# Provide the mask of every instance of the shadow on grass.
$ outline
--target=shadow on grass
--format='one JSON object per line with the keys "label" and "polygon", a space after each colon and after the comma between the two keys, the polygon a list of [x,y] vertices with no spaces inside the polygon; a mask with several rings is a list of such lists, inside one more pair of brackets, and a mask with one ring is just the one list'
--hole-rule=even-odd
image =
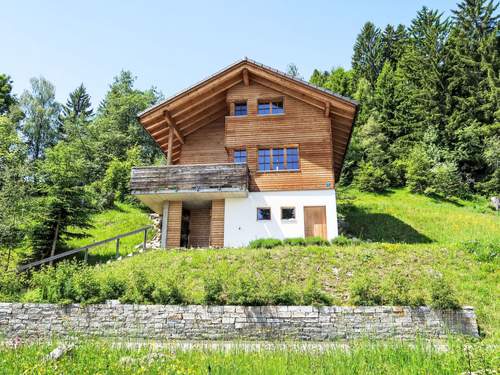
{"label": "shadow on grass", "polygon": [[348,224],[347,232],[352,235],[363,240],[368,240],[377,242],[398,243],[432,243],[431,239],[420,233],[412,227],[399,219],[391,215],[382,213],[373,213],[351,205],[345,212],[345,218]]}

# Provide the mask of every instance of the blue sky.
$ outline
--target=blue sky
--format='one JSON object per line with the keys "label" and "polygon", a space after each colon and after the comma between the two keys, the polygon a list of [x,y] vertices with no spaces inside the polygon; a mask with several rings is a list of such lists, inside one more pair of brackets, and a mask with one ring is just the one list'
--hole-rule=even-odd
{"label": "blue sky", "polygon": [[56,85],[56,96],[59,101],[66,101],[68,93],[82,82],[86,85],[95,105],[104,95],[113,77],[122,69],[129,69],[138,77],[137,86],[143,89],[154,86],[169,96],[245,56],[284,71],[291,61],[297,65],[302,76],[308,79],[314,68],[329,69],[333,66],[349,67],[354,40],[363,24],[370,20],[382,28],[387,24],[409,23],[423,5],[443,11],[448,15],[450,9],[455,8],[455,0],[424,0],[278,1],[134,1],[129,0],[119,1],[5,1],[1,2],[3,45],[0,55],[0,72],[7,73],[14,81],[14,91],[19,94],[28,87],[30,77],[42,75]]}

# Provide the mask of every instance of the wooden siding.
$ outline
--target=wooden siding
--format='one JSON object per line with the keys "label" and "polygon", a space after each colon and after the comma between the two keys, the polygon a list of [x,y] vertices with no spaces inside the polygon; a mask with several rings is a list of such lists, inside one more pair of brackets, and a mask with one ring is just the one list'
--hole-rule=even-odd
{"label": "wooden siding", "polygon": [[185,143],[182,147],[180,157],[178,164],[195,164],[218,163],[224,163],[228,162],[228,155],[224,146],[224,118],[222,117],[221,119],[212,123],[185,137]]}
{"label": "wooden siding", "polygon": [[167,247],[180,247],[181,231],[181,225],[182,205],[182,201],[170,201],[169,204],[168,215],[167,238]]}
{"label": "wooden siding", "polygon": [[208,247],[210,239],[211,213],[211,208],[197,208],[190,210],[190,223],[189,246],[194,247]]}
{"label": "wooden siding", "polygon": [[[226,147],[230,150],[243,147],[247,148],[247,161],[250,172],[250,191],[310,190],[334,188],[334,178],[331,119],[324,116],[324,111],[291,97],[258,84],[251,82],[249,86],[242,84],[237,85],[229,90],[227,97],[229,103],[247,98],[248,116],[226,116]],[[299,145],[300,171],[258,172],[257,167],[257,151],[259,147],[275,147],[289,145]],[[281,115],[257,115],[257,100],[263,98],[284,98],[284,107],[285,113]]]}
{"label": "wooden siding", "polygon": [[224,247],[224,218],[225,200],[221,199],[222,200],[213,200],[212,203],[211,215],[210,236],[210,246],[217,247]]}

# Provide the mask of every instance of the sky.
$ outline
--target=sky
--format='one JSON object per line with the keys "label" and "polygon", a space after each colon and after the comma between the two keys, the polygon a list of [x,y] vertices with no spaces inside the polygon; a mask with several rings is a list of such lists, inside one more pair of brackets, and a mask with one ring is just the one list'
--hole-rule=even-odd
{"label": "sky", "polygon": [[43,76],[56,86],[56,100],[65,102],[70,92],[83,82],[96,106],[104,96],[113,78],[122,70],[129,70],[137,77],[136,86],[141,89],[155,87],[168,97],[246,56],[259,62],[284,71],[289,63],[295,63],[303,77],[308,79],[315,68],[328,70],[335,66],[349,68],[354,41],[364,22],[371,21],[383,29],[387,23],[408,25],[422,6],[443,11],[446,17],[455,6],[457,0],[404,0],[258,1],[138,1],[126,0],[46,1],[0,0],[2,47],[0,51],[0,73],[9,74],[14,82],[14,92],[18,95],[28,88],[30,77]]}

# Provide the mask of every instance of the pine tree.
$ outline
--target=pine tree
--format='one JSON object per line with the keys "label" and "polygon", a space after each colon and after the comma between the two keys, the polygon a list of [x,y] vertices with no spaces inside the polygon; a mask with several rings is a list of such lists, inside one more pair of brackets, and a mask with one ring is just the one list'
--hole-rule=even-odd
{"label": "pine tree", "polygon": [[493,1],[481,0],[463,0],[458,5],[458,9],[453,11],[454,25],[451,32],[449,45],[450,53],[447,63],[450,70],[449,87],[451,95],[451,103],[446,130],[447,144],[462,174],[471,184],[488,179],[494,173],[484,156],[486,144],[485,139],[499,135],[499,129],[493,125],[498,122],[498,99],[500,87],[499,73],[500,69],[499,60],[498,15],[494,15],[498,5],[494,5]]}
{"label": "pine tree", "polygon": [[389,24],[384,30],[381,37],[382,38],[383,60],[390,63],[393,69],[395,69],[403,53],[408,41],[407,36],[406,27],[400,23],[396,28]]}
{"label": "pine tree", "polygon": [[89,120],[93,114],[92,106],[90,96],[87,92],[85,87],[82,82],[82,84],[69,94],[69,98],[66,103],[62,108],[62,117],[63,121],[68,118],[80,118],[85,120]]}
{"label": "pine tree", "polygon": [[310,83],[320,87],[325,87],[325,85],[327,81],[329,76],[329,72],[328,71],[324,71],[322,72],[315,68],[309,80]]}
{"label": "pine tree", "polygon": [[376,80],[382,68],[384,62],[383,57],[383,49],[381,32],[373,23],[367,22],[363,27],[355,42],[352,59],[352,67],[355,73],[356,80],[363,78],[367,80],[373,88],[375,86]]}
{"label": "pine tree", "polygon": [[0,115],[7,113],[7,112],[12,104],[15,104],[16,100],[12,93],[12,82],[11,78],[7,75],[0,73]]}

